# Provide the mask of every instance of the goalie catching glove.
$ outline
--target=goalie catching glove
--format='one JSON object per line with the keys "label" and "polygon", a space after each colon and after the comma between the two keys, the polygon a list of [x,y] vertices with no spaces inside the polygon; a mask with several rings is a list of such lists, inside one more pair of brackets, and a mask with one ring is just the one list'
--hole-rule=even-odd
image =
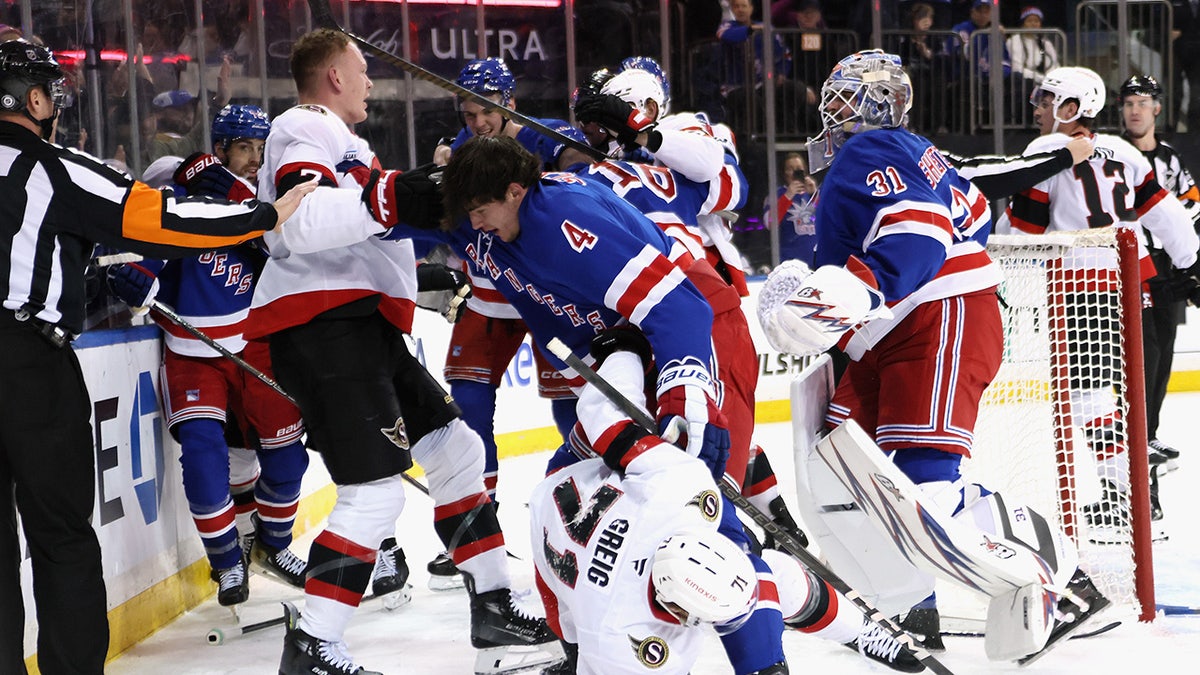
{"label": "goalie catching glove", "polygon": [[457,323],[466,309],[466,300],[472,297],[472,288],[469,278],[465,272],[442,264],[432,263],[424,263],[417,266],[417,277],[418,291],[416,304],[424,309],[438,312],[450,323]]}
{"label": "goalie catching glove", "polygon": [[643,132],[651,132],[656,124],[639,110],[614,94],[593,94],[581,96],[575,107],[576,118],[581,123],[595,122],[613,134],[622,145],[634,144],[638,135]]}
{"label": "goalie catching glove", "polygon": [[440,189],[441,168],[430,163],[406,172],[373,169],[363,187],[362,198],[374,219],[384,226],[390,228],[400,223],[421,229],[435,229],[439,227],[443,216],[442,197]]}
{"label": "goalie catching glove", "polygon": [[859,324],[874,319],[893,317],[891,311],[886,305],[882,293],[847,268],[861,268],[867,277],[871,272],[853,256],[846,266],[824,265],[813,272],[800,261],[787,260],[771,272],[759,295],[758,316],[769,343],[776,350],[801,356],[819,354],[836,345],[844,334]]}

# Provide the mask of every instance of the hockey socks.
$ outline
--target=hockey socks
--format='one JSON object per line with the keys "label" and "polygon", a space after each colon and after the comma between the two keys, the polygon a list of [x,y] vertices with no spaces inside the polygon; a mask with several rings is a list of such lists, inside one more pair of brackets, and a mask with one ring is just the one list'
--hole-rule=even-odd
{"label": "hockey socks", "polygon": [[184,490],[195,525],[201,538],[210,563],[214,570],[228,569],[238,564],[242,557],[235,521],[235,508],[229,493],[228,449],[225,444],[223,426],[215,419],[200,418],[181,422],[175,430],[182,448],[180,460],[182,466]]}

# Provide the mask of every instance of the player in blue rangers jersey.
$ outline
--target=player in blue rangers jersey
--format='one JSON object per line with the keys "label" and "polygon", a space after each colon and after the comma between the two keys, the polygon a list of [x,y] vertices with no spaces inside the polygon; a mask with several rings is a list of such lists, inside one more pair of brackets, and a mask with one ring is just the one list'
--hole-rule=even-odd
{"label": "player in blue rangers jersey", "polygon": [[[725,283],[705,260],[696,260],[631,205],[608,190],[570,173],[541,174],[538,161],[510,138],[478,138],[464,145],[453,157],[444,175],[445,200],[452,227],[439,233],[470,264],[493,279],[497,287],[521,313],[539,346],[557,337],[582,358],[591,361],[590,346],[596,333],[632,323],[644,334],[659,370],[655,389],[659,424],[678,433],[678,444],[707,462],[715,477],[723,475],[729,439],[717,403],[721,383],[713,381],[713,307],[697,287]],[[738,673],[758,672],[782,663],[782,617],[777,608],[763,608],[740,630],[726,638],[727,650]],[[749,544],[736,518],[722,531],[738,543]],[[558,364],[578,388],[583,382],[563,364]],[[769,575],[768,565],[755,558],[756,569]]]}
{"label": "player in blue rangers jersey", "polygon": [[[176,324],[153,315],[164,331],[163,394],[168,428],[181,445],[184,490],[216,581],[220,605],[236,605],[247,600],[249,592],[247,566],[297,587],[303,587],[305,562],[288,550],[308,456],[303,443],[304,428],[297,408]],[[108,268],[112,289],[133,308],[145,308],[155,299],[164,302],[190,323],[264,373],[272,374],[266,342],[247,342],[241,332],[250,307],[255,278],[265,259],[263,252],[250,243],[235,248],[172,261],[148,260]],[[253,198],[255,178],[270,125],[267,115],[255,105],[230,105],[217,112],[212,125],[213,154],[196,153],[185,160],[175,159],[173,192],[240,201]],[[230,447],[225,438],[257,439],[257,453]]]}
{"label": "player in blue rangers jersey", "polygon": [[[451,394],[462,407],[464,421],[482,437],[485,449],[484,480],[490,496],[495,500],[498,477],[498,450],[494,435],[494,421],[497,392],[507,369],[525,338],[527,330],[518,313],[498,291],[488,276],[475,273],[470,266],[463,265],[472,285],[472,292],[459,319],[455,324],[447,350],[444,373]],[[514,138],[539,159],[547,170],[585,162],[588,158],[555,139],[506,118],[499,112],[499,108],[516,109],[516,81],[503,59],[493,57],[470,61],[461,71],[456,81],[460,86],[492,101],[496,107],[484,106],[475,101],[458,99],[457,103],[463,128],[454,140],[445,140],[435,150],[434,163],[445,165],[454,150],[471,138],[505,136]],[[532,350],[537,367],[539,396],[550,400],[555,424],[565,439],[575,422],[574,393],[537,347]],[[456,587],[462,583],[454,565],[443,552],[428,564],[430,589],[442,590]],[[581,142],[586,142],[581,132],[563,120],[541,119],[543,124]]]}
{"label": "player in blue rangers jersey", "polygon": [[[759,317],[771,344],[782,351],[813,355],[838,345],[851,359],[837,385],[824,420],[830,429],[852,418],[922,491],[954,519],[995,539],[1007,536],[1022,557],[1033,555],[1038,578],[1027,581],[1034,600],[1050,604],[1061,619],[1043,632],[1014,626],[1015,648],[1029,655],[1054,642],[1108,604],[1082,570],[1075,568],[1076,551],[1066,536],[1047,527],[1031,544],[996,530],[996,521],[974,515],[984,510],[1008,514],[998,496],[978,484],[965,482],[958,469],[962,459],[970,453],[979,400],[998,370],[1004,346],[996,288],[1002,276],[984,248],[991,224],[989,206],[980,191],[957,173],[932,143],[904,128],[913,90],[897,56],[867,49],[840,60],[822,87],[823,135],[810,141],[810,169],[828,168],[817,197],[815,272],[791,260],[772,272],[760,296]],[[877,554],[897,556],[890,571],[910,570],[916,582],[907,597],[914,602],[933,589],[933,577],[895,553],[889,538]],[[835,571],[845,564],[830,558]]]}

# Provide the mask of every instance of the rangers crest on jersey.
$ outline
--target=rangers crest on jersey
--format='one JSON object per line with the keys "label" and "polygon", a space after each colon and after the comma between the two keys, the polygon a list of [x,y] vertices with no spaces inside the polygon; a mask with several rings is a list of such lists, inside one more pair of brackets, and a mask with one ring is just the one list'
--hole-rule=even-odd
{"label": "rangers crest on jersey", "polygon": [[697,507],[702,517],[709,522],[715,522],[721,518],[721,508],[722,500],[716,491],[712,490],[704,490],[699,493],[688,502],[687,505]]}
{"label": "rangers crest on jersey", "polygon": [[403,418],[397,418],[394,426],[389,428],[381,428],[380,431],[386,438],[402,450],[410,450],[410,443],[407,434],[406,427]]}
{"label": "rangers crest on jersey", "polygon": [[662,638],[654,635],[641,639],[629,636],[632,647],[638,660],[646,667],[650,669],[657,669],[664,665],[669,657],[669,648],[667,642]]}

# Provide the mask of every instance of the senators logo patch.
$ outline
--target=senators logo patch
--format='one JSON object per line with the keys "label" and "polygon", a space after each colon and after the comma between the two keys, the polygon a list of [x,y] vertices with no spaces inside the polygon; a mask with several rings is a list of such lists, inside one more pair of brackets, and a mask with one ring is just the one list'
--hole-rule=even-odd
{"label": "senators logo patch", "polygon": [[410,450],[410,443],[407,434],[406,427],[403,418],[397,418],[394,427],[388,428],[381,428],[380,431],[386,438],[402,450]]}
{"label": "senators logo patch", "polygon": [[687,506],[696,506],[704,519],[710,522],[714,522],[720,519],[721,513],[721,497],[716,491],[710,490],[705,490],[699,493],[688,502]]}
{"label": "senators logo patch", "polygon": [[656,636],[650,636],[640,640],[632,636],[628,636],[637,659],[648,669],[657,669],[664,665],[669,657],[669,648],[665,640]]}

